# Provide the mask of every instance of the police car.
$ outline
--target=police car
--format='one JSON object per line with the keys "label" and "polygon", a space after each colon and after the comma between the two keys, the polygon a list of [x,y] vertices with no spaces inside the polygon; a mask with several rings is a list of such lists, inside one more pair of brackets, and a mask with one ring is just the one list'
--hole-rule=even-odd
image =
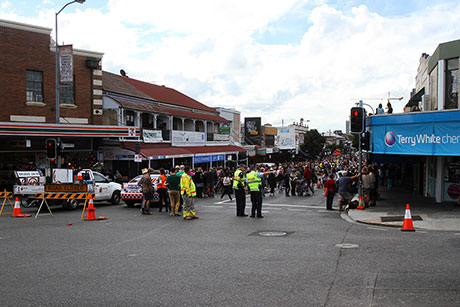
{"label": "police car", "polygon": [[[143,175],[138,175],[127,183],[123,184],[121,192],[121,199],[125,202],[128,207],[133,207],[137,203],[142,203],[143,197],[142,188],[138,184]],[[158,171],[150,175],[153,182],[154,189],[156,190],[158,182],[160,175]],[[160,199],[159,194],[155,192],[151,201],[151,203],[158,203]]]}

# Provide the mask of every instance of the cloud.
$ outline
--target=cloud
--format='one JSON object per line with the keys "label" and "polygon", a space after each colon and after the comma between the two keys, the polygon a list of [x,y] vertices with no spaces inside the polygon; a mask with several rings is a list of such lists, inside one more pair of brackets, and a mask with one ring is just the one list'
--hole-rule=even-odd
{"label": "cloud", "polygon": [[[384,16],[362,5],[343,10],[324,1],[293,0],[285,1],[251,0],[218,1],[214,0],[181,1],[110,0],[100,9],[74,5],[59,15],[59,42],[72,43],[78,48],[104,52],[103,69],[117,73],[122,67],[130,77],[172,87],[210,106],[234,107],[242,112],[242,117],[261,116],[263,123],[280,124],[304,119],[310,121],[310,126],[321,131],[340,129],[344,130],[349,111],[357,99],[366,97],[385,98],[390,91],[393,97],[405,96],[404,101],[392,103],[396,112],[401,112],[411,90],[414,86],[419,57],[423,52],[432,53],[439,43],[460,38],[460,26],[456,21],[460,11],[460,5],[456,1],[438,4],[429,4],[420,10],[399,16]],[[0,17],[50,27],[54,25],[54,11],[43,9],[33,17],[21,16],[12,4],[4,1],[0,7]],[[281,44],[264,36],[279,32],[286,36]],[[301,16],[294,19],[299,23],[288,23],[286,16],[296,17]],[[368,100],[375,107],[379,101]],[[303,36],[296,35],[301,29]]]}

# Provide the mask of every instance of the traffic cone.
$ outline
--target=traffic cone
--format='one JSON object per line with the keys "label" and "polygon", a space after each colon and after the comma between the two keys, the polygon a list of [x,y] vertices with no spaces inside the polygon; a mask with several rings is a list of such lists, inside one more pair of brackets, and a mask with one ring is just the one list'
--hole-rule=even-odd
{"label": "traffic cone", "polygon": [[359,204],[357,208],[355,209],[360,210],[365,210],[365,208],[362,201],[362,197],[360,197]]}
{"label": "traffic cone", "polygon": [[409,204],[407,204],[404,218],[403,226],[401,230],[404,231],[415,231],[413,224],[413,223],[409,206]]}
{"label": "traffic cone", "polygon": [[23,214],[21,213],[20,204],[18,197],[16,197],[15,203],[13,211],[13,213],[12,217],[31,217],[31,215],[29,214]]}
{"label": "traffic cone", "polygon": [[86,210],[87,210],[88,213],[87,214],[86,221],[89,221],[96,220],[95,215],[95,210],[96,210],[94,206],[93,205],[93,201],[92,196],[89,201],[89,204]]}

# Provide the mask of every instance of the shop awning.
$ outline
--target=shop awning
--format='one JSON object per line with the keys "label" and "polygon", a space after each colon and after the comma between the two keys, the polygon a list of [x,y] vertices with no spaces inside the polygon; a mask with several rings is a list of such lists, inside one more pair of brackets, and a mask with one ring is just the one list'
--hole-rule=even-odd
{"label": "shop awning", "polygon": [[[140,147],[140,152],[143,156],[147,158],[151,157],[160,158],[168,158],[184,156],[191,156],[199,154],[226,153],[246,151],[244,148],[237,146],[233,145],[219,146],[200,146],[178,147],[174,147],[169,144],[148,144],[142,143]],[[120,147],[128,150],[135,151],[135,144],[137,143],[131,142],[120,143]]]}
{"label": "shop awning", "polygon": [[425,88],[423,88],[417,92],[414,96],[412,96],[408,102],[405,107],[419,106],[418,105],[419,103],[422,99],[422,97],[425,93]]}

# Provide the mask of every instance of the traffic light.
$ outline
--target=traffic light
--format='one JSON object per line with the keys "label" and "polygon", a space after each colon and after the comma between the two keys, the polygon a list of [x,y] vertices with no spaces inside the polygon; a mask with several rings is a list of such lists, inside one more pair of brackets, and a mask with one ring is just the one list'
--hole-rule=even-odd
{"label": "traffic light", "polygon": [[371,132],[367,131],[363,133],[361,139],[361,149],[364,150],[369,151],[370,149],[370,133]]}
{"label": "traffic light", "polygon": [[57,143],[55,139],[47,139],[46,142],[46,155],[48,159],[56,159],[57,155]]}
{"label": "traffic light", "polygon": [[360,107],[352,107],[351,110],[350,120],[351,130],[352,133],[361,133],[365,130],[364,127],[365,127],[364,122],[364,108]]}

